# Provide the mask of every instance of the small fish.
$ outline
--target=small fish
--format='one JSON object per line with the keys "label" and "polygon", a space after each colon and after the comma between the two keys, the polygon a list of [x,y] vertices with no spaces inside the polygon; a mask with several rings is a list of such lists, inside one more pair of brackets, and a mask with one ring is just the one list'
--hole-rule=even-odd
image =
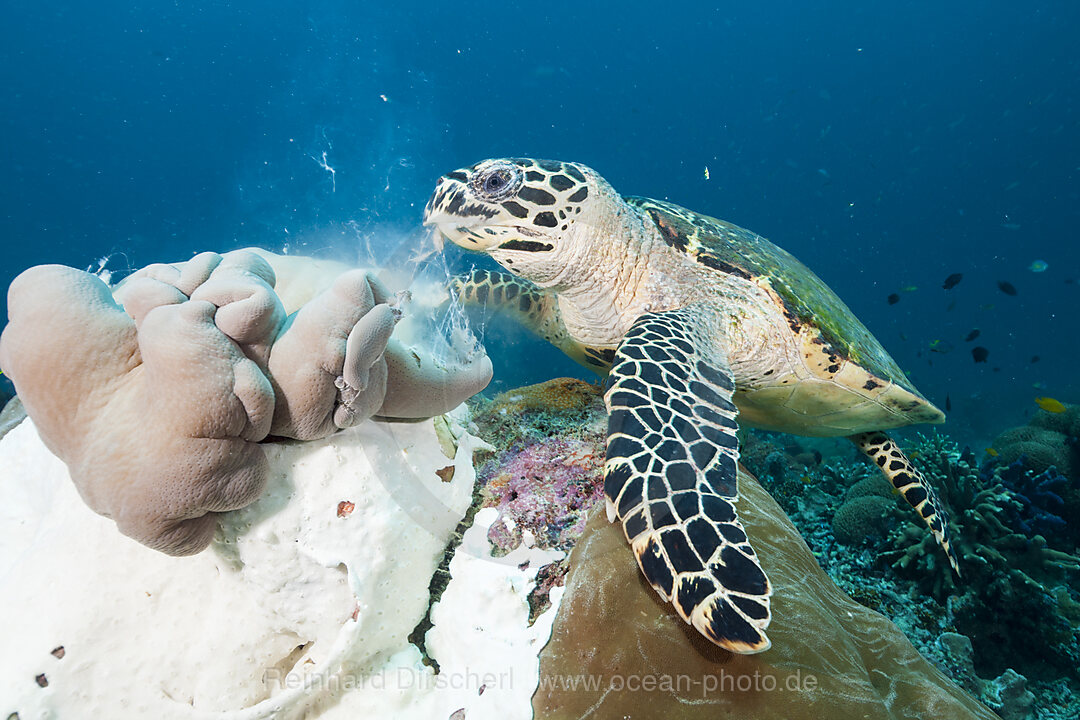
{"label": "small fish", "polygon": [[1048,263],[1039,259],[1035,259],[1027,269],[1034,273],[1040,273],[1046,271],[1049,267]]}
{"label": "small fish", "polygon": [[951,311],[955,309],[956,305],[957,304],[955,299],[954,299],[948,305],[947,304],[946,311]]}
{"label": "small fish", "polygon": [[945,402],[945,408],[946,412],[951,412],[951,399],[949,395],[947,394]]}
{"label": "small fish", "polygon": [[990,351],[986,348],[981,346],[976,346],[971,352],[975,363],[986,363]]}
{"label": "small fish", "polygon": [[986,454],[987,454],[992,457],[998,457],[999,454],[995,449],[991,447],[987,447],[985,450]]}
{"label": "small fish", "polygon": [[950,352],[954,348],[949,342],[936,339],[931,343],[929,348],[931,352],[943,354]]}
{"label": "small fish", "polygon": [[889,305],[893,305],[897,304],[900,300],[899,294],[893,293],[888,296],[887,300]]}
{"label": "small fish", "polygon": [[709,181],[710,177],[710,172],[708,166],[704,166],[704,179]]}
{"label": "small fish", "polygon": [[1031,384],[1034,389],[1045,389],[1046,385],[1042,382],[1041,381],[1037,381]]}
{"label": "small fish", "polygon": [[1048,397],[1035,397],[1035,403],[1042,409],[1048,412],[1055,413],[1064,413],[1067,409],[1065,405],[1056,399]]}
{"label": "small fish", "polygon": [[974,340],[980,336],[980,331],[978,328],[974,328],[965,338],[965,342],[970,342]]}
{"label": "small fish", "polygon": [[918,287],[913,285],[909,285],[902,288],[903,293],[904,292],[913,292],[918,290]]}
{"label": "small fish", "polygon": [[1002,223],[1002,227],[1006,229],[1015,231],[1021,229],[1021,224],[1012,222],[1006,222]]}
{"label": "small fish", "polygon": [[980,305],[980,309],[983,310],[992,310],[995,308],[995,304],[991,303],[989,304],[984,304]]}
{"label": "small fish", "polygon": [[1031,363],[1035,363],[1039,362],[1041,358],[1040,357],[1039,355],[1033,355],[1030,360],[1029,362]]}
{"label": "small fish", "polygon": [[950,290],[959,284],[963,277],[963,273],[955,273],[948,276],[945,280],[942,287],[946,290]]}
{"label": "small fish", "polygon": [[1011,296],[1015,296],[1018,294],[1016,288],[1010,283],[1006,281],[998,281],[998,287],[1001,291],[1007,295]]}

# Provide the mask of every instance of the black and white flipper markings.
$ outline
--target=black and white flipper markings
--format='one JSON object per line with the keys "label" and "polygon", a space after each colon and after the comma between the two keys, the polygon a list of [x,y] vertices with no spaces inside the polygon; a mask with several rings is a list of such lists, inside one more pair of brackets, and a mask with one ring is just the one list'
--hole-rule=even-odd
{"label": "black and white flipper markings", "polygon": [[704,319],[692,307],[638,317],[616,352],[605,400],[609,411],[605,488],[609,520],[620,520],[645,578],[688,622],[717,645],[739,653],[761,652],[771,645],[764,633],[770,619],[771,586],[736,514],[738,450],[732,380],[726,368],[703,349],[712,347],[699,333]]}
{"label": "black and white flipper markings", "polygon": [[848,437],[859,449],[878,465],[890,483],[916,511],[922,520],[929,528],[945,553],[952,568],[959,578],[961,573],[957,556],[951,544],[951,527],[948,515],[940,499],[922,474],[911,462],[895,442],[883,431],[861,433]]}

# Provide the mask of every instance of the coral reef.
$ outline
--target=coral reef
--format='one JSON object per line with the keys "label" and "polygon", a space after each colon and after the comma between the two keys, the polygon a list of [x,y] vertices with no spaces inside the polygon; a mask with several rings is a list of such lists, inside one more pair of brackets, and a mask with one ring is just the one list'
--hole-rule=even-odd
{"label": "coral reef", "polygon": [[1070,537],[1075,543],[1076,523],[1070,524],[1064,519],[1065,505],[1062,495],[1069,489],[1070,481],[1052,467],[1038,474],[1026,468],[1022,459],[1010,465],[998,468],[997,475],[1003,486],[1010,491],[1015,502],[1008,507],[1006,524],[1015,530],[1029,536],[1042,535],[1052,540],[1059,536],[1064,543]]}
{"label": "coral reef", "polygon": [[[1053,510],[1052,492],[1068,493],[1051,474],[1041,475],[1027,468],[993,463],[978,469],[971,453],[961,451],[944,436],[918,437],[908,452],[951,506],[953,521],[965,526],[958,539],[972,562],[961,560],[964,577],[955,579],[925,529],[916,525],[907,508],[898,504],[901,525],[885,536],[875,531],[851,545],[838,542],[833,526],[834,515],[843,505],[865,496],[887,497],[891,492],[876,470],[860,458],[829,456],[823,465],[805,470],[808,483],[777,482],[766,475],[760,481],[771,493],[775,485],[795,491],[789,499],[778,497],[825,570],[842,590],[860,603],[891,618],[924,654],[972,694],[1002,714],[1007,712],[998,696],[1001,675],[1010,668],[1027,678],[1026,689],[1034,694],[1032,717],[1062,719],[1080,716],[1077,631],[1080,626],[1080,588],[1068,532],[1036,537],[1024,531],[1023,525],[1058,524],[1040,513]],[[960,634],[973,648],[964,662],[938,640],[944,636]]]}
{"label": "coral reef", "polygon": [[945,632],[938,638],[938,643],[944,653],[943,664],[950,669],[950,674],[963,687],[978,697],[982,697],[989,706],[1004,720],[1030,720],[1036,696],[1027,688],[1027,679],[1012,669],[1007,669],[998,677],[992,680],[984,680],[978,677],[975,670],[973,645],[967,636],[953,632]]}
{"label": "coral reef", "polygon": [[849,599],[825,575],[781,509],[748,474],[740,473],[740,511],[774,587],[775,614],[770,629],[772,649],[759,655],[734,655],[705,643],[643,582],[618,528],[608,524],[601,512],[593,517],[571,557],[570,576],[549,643],[541,654],[541,682],[533,701],[537,720],[589,717],[709,718],[725,716],[755,719],[842,717],[879,718],[995,718],[993,713],[960,690],[922,657],[893,624]]}
{"label": "coral reef", "polygon": [[496,463],[486,464],[479,475],[490,505],[499,508],[500,516],[489,534],[491,541],[501,553],[509,552],[525,541],[527,545],[568,551],[584,529],[585,513],[602,498],[602,493],[596,482],[596,478],[603,465],[604,457],[596,444],[574,439],[552,438],[533,446],[516,445],[503,453]]}
{"label": "coral reef", "polygon": [[[715,691],[703,704],[700,694],[702,679],[718,677],[717,667],[727,672],[739,658],[718,667],[715,647],[707,647],[644,585],[620,532],[600,517],[593,517],[580,541],[574,545],[588,510],[600,504],[599,473],[605,430],[604,408],[593,385],[562,380],[505,393],[488,402],[475,397],[475,423],[480,434],[490,438],[497,448],[479,469],[481,503],[500,513],[487,532],[496,554],[529,545],[562,549],[576,547],[570,560],[542,566],[529,598],[533,615],[546,608],[549,594],[569,568],[570,589],[563,599],[561,624],[579,616],[581,625],[565,625],[545,652],[541,684],[535,700],[537,718],[570,716],[597,701],[598,695],[570,693],[553,700],[553,685],[588,672],[590,668],[569,670],[585,658],[594,658],[598,674],[632,657],[639,642],[661,650],[647,662],[675,676],[680,668],[697,681],[692,706],[668,693],[610,695],[599,714],[612,716],[629,707],[641,715],[641,702],[657,703],[648,716],[687,716],[693,706],[705,715],[716,713],[719,703],[734,701],[750,718],[791,711],[790,705],[767,706],[763,695]],[[770,438],[754,442],[762,459],[771,455],[784,474],[791,505],[832,513],[840,502],[822,491],[822,487],[851,499],[871,498],[896,505],[897,499],[874,466],[819,465],[812,453],[807,453],[808,466]],[[890,639],[880,646],[919,663],[909,679],[925,672],[935,687],[957,707],[978,708],[918,658],[886,620],[863,609],[834,589],[823,591],[827,600],[817,601],[817,584],[810,594],[788,590],[789,596],[780,595],[775,623],[789,622],[791,628],[809,625],[837,628],[843,619]],[[776,557],[781,564],[794,555],[812,564],[813,558],[789,528]],[[872,687],[855,680],[857,702],[886,718],[885,703]],[[823,642],[807,643],[805,633],[792,654],[810,663],[821,659]],[[924,604],[894,595],[884,600],[877,599],[900,615]],[[751,506],[747,523],[764,514],[779,527],[782,515],[773,503],[767,512]],[[852,641],[846,630],[837,630],[838,643],[852,652]],[[619,588],[610,589],[609,569],[620,567]],[[563,674],[550,652],[561,653],[569,675]],[[572,637],[576,651],[551,650]],[[604,534],[605,550],[595,557],[591,549]],[[777,640],[773,650],[758,657],[773,667]],[[866,673],[866,665],[845,665],[854,675]],[[861,601],[869,603],[874,591],[867,583]],[[797,694],[789,699],[795,707],[810,696]],[[800,565],[792,575],[802,579],[809,570]],[[829,675],[838,688],[850,679]],[[597,634],[596,627],[618,628],[617,632]],[[801,611],[817,603],[812,617]],[[574,556],[588,552],[588,558],[575,563]],[[622,664],[626,673],[634,672],[636,665]],[[536,400],[555,391],[553,401]],[[611,641],[599,650],[595,647],[609,637]],[[789,676],[774,673],[778,682]],[[607,703],[627,705],[609,708]]]}
{"label": "coral reef", "polygon": [[998,702],[996,709],[1002,720],[1026,720],[1030,718],[1035,699],[1034,694],[1027,689],[1027,679],[1011,669],[1006,669],[999,678],[994,681],[994,694]]}
{"label": "coral reef", "polygon": [[499,517],[488,535],[498,553],[506,553],[523,543],[568,552],[582,532],[587,513],[603,497],[597,479],[603,465],[606,417],[597,386],[569,378],[561,378],[501,393],[490,401],[477,403],[475,419],[479,431],[496,442],[496,455],[479,467],[478,476],[483,492],[482,506],[498,508]]}
{"label": "coral reef", "polygon": [[893,498],[870,494],[852,498],[839,507],[833,518],[834,535],[839,542],[851,545],[859,543],[876,534],[880,535],[886,533],[895,518],[896,502]]}
{"label": "coral reef", "polygon": [[845,502],[849,502],[857,498],[863,497],[874,496],[889,498],[897,500],[900,494],[892,486],[880,473],[875,473],[870,476],[856,482],[845,492]]}
{"label": "coral reef", "polygon": [[312,440],[355,425],[373,415],[412,418],[442,413],[482,388],[491,377],[491,363],[483,356],[469,366],[445,366],[390,338],[398,315],[385,288],[363,271],[353,269],[329,278],[297,312],[288,315],[274,290],[276,278],[266,253],[238,251],[224,255],[204,252],[185,264],[149,266],[133,274],[113,291],[94,275],[61,266],[40,266],[23,272],[11,285],[8,302],[10,321],[0,339],[0,362],[48,447],[66,462],[85,502],[95,511],[114,519],[121,531],[155,549],[177,556],[200,552],[211,540],[219,513],[246,506],[260,495],[266,480],[266,460],[260,442],[270,436]]}
{"label": "coral reef", "polygon": [[485,408],[486,413],[501,413],[508,410],[515,412],[533,412],[537,411],[557,414],[564,411],[583,411],[597,403],[598,397],[598,389],[596,385],[572,378],[556,378],[541,383],[516,389],[502,393],[494,398],[490,407]]}
{"label": "coral reef", "polygon": [[992,445],[1001,460],[1009,465],[1023,458],[1027,467],[1039,473],[1053,467],[1069,478],[1080,477],[1080,405],[1067,405],[1064,412],[1054,413],[1039,409],[1027,425],[1012,428],[999,434]]}
{"label": "coral reef", "polygon": [[484,431],[485,437],[497,438],[501,446],[507,448],[518,440],[534,441],[556,436],[564,438],[592,439],[601,438],[606,431],[606,416],[598,385],[572,378],[559,378],[507,391],[489,400],[480,395],[471,401],[477,426]]}
{"label": "coral reef", "polygon": [[1046,428],[1073,437],[1080,435],[1080,404],[1065,404],[1063,412],[1056,413],[1041,409],[1037,410],[1029,422],[1029,426]]}
{"label": "coral reef", "polygon": [[[1042,509],[1064,521],[1065,525],[1058,525],[1053,518],[1047,518],[1053,527],[1043,526],[1040,532],[1050,535],[1062,533],[1072,548],[1080,545],[1080,404],[1068,404],[1063,412],[1055,413],[1043,410],[1037,411],[1027,425],[1005,430],[994,442],[993,447],[999,454],[999,461],[1011,465],[1019,463],[1039,477],[1042,488],[1025,485],[1015,489],[1019,495],[1029,497],[1035,507],[1032,514],[1037,521]],[[1067,480],[1063,482],[1042,475],[1051,471],[1051,467]],[[1044,494],[1047,490],[1062,500],[1059,508],[1055,499]],[[1009,483],[1014,477],[1003,475],[1003,482]]]}
{"label": "coral reef", "polygon": [[[949,507],[954,526],[953,540],[964,576],[958,580],[936,556],[933,538],[911,522],[890,537],[895,549],[881,554],[897,573],[914,580],[921,590],[948,604],[956,630],[970,637],[975,646],[976,664],[983,675],[999,673],[1010,667],[1026,673],[1051,665],[1075,668],[1080,654],[1080,636],[1057,611],[1052,590],[1080,569],[1080,559],[1050,546],[1042,535],[1028,535],[1008,523],[1019,516],[1024,504],[1001,482],[1000,472],[980,473],[973,456],[939,434],[921,437],[913,450],[915,461]],[[1032,636],[1041,639],[1037,647],[1030,642]]]}
{"label": "coral reef", "polygon": [[561,585],[567,569],[565,557],[582,533],[589,511],[602,502],[603,494],[599,479],[603,464],[606,429],[606,413],[598,386],[570,378],[561,378],[505,392],[488,401],[478,395],[472,402],[477,432],[493,441],[494,451],[478,468],[478,506],[495,509],[498,514],[487,534],[494,556],[504,555],[522,546],[554,550],[564,553],[563,558],[539,569],[537,584],[530,593],[531,617],[535,618],[550,606],[550,590]]}
{"label": "coral reef", "polygon": [[[42,266],[23,272],[11,285],[8,301],[10,320],[0,339],[0,361],[47,446],[68,465],[81,494],[91,509],[115,520],[121,531],[151,547],[177,556],[200,551],[211,541],[218,513],[245,506],[258,497],[266,480],[266,459],[257,442],[269,433],[274,411],[273,388],[256,363],[215,324],[215,306],[209,301],[182,303],[174,299],[182,291],[147,279],[144,293],[134,289],[128,302],[137,310],[132,317],[113,301],[109,287],[91,274],[59,266]],[[242,287],[254,296],[266,282],[254,273],[250,284]],[[242,337],[259,323],[259,316],[248,326],[230,328]]]}

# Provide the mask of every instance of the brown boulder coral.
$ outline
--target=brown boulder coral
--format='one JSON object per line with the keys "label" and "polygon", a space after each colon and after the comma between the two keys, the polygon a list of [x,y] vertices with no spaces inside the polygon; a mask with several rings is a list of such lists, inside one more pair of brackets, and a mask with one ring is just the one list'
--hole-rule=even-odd
{"label": "brown boulder coral", "polygon": [[740,472],[740,509],[774,587],[774,613],[770,633],[773,649],[759,655],[736,655],[707,644],[641,581],[635,563],[623,552],[621,532],[596,513],[570,558],[572,568],[551,639],[541,655],[540,685],[533,699],[536,720],[591,717],[614,718],[700,718],[737,717],[750,720],[791,720],[830,717],[876,719],[942,718],[995,720],[996,715],[967,695],[923,658],[893,623],[848,598],[825,575],[789,520],[751,475]]}

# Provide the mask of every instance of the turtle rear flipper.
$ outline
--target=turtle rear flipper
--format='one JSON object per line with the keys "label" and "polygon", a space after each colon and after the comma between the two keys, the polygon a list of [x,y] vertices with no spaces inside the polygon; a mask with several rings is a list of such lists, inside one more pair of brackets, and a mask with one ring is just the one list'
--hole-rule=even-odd
{"label": "turtle rear flipper", "polygon": [[705,317],[689,308],[638,317],[617,351],[605,399],[609,412],[605,488],[609,520],[619,519],[645,577],[684,619],[717,645],[738,653],[757,653],[771,646],[763,631],[770,621],[770,584],[736,514],[738,448],[736,410],[731,400],[734,388],[729,372],[704,349],[710,347],[697,332]]}
{"label": "turtle rear flipper", "polygon": [[956,554],[951,545],[951,530],[948,515],[932,487],[910,461],[895,442],[884,432],[877,431],[858,434],[848,437],[859,449],[878,465],[890,483],[918,513],[923,522],[927,525],[946,554],[949,562],[958,577],[961,573]]}

